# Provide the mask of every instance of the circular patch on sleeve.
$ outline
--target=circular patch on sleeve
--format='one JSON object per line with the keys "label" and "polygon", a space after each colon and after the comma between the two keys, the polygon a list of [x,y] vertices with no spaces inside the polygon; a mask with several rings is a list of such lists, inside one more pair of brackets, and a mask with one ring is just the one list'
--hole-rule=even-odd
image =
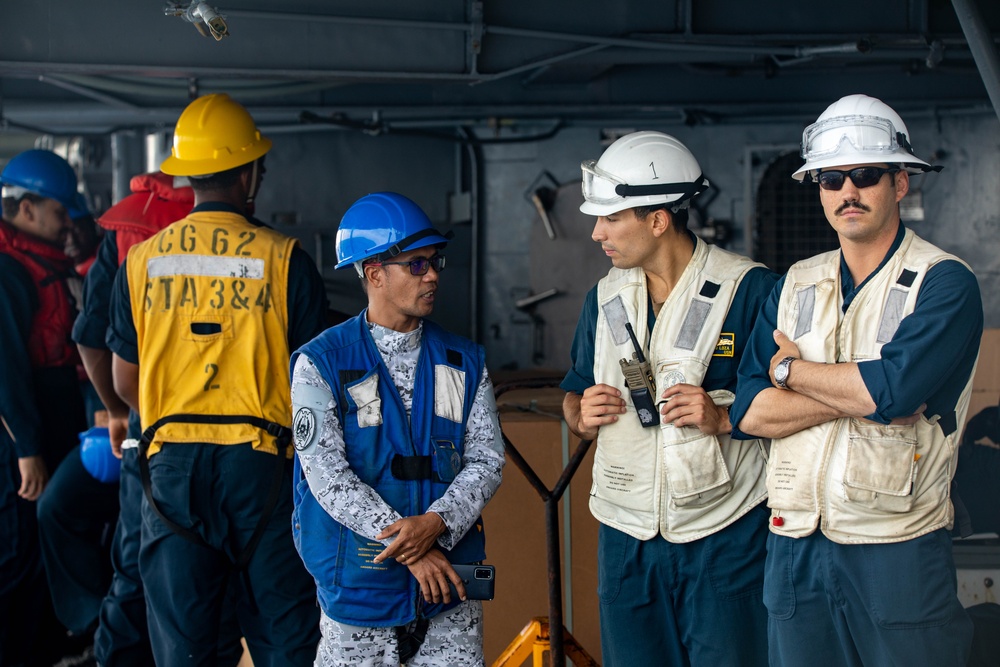
{"label": "circular patch on sleeve", "polygon": [[296,413],[293,420],[293,443],[296,450],[301,451],[305,449],[313,440],[316,428],[316,420],[312,410],[306,407],[300,407]]}
{"label": "circular patch on sleeve", "polygon": [[664,374],[662,381],[663,386],[662,389],[666,389],[681,383],[685,383],[686,381],[685,375],[681,372],[677,370],[671,370]]}

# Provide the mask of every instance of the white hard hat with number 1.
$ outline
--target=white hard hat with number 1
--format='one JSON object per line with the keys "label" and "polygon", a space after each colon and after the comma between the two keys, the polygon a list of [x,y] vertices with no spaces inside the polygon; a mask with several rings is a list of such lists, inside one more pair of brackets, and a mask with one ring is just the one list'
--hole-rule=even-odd
{"label": "white hard hat with number 1", "polygon": [[684,208],[691,198],[710,187],[692,153],[676,138],[659,132],[643,131],[624,135],[608,147],[599,160],[587,160],[582,163],[584,204],[579,209],[587,215],[606,216],[630,208],[676,202],[675,209]]}

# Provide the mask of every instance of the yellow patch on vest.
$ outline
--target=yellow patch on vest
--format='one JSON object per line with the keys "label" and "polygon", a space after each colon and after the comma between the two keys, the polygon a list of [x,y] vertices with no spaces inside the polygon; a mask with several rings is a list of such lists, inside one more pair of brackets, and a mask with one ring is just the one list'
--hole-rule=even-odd
{"label": "yellow patch on vest", "polygon": [[733,357],[735,349],[735,335],[732,333],[728,333],[722,332],[720,335],[713,357]]}

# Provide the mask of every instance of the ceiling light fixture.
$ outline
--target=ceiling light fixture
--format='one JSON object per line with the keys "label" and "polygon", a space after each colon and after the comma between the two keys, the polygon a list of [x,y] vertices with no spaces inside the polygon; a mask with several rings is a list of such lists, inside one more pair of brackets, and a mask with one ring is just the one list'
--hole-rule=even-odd
{"label": "ceiling light fixture", "polygon": [[230,35],[224,15],[220,14],[217,8],[198,0],[192,0],[186,8],[182,3],[168,2],[164,8],[165,16],[179,16],[194,25],[201,35],[207,36],[211,35],[217,42],[223,38]]}

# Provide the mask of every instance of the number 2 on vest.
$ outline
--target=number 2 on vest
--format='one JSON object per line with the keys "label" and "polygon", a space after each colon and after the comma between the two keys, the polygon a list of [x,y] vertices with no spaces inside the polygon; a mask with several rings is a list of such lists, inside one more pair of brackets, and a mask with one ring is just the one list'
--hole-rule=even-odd
{"label": "number 2 on vest", "polygon": [[204,391],[209,391],[212,389],[216,389],[220,388],[220,384],[212,384],[218,374],[219,368],[217,364],[207,364],[205,367],[205,373],[210,374],[204,385]]}

